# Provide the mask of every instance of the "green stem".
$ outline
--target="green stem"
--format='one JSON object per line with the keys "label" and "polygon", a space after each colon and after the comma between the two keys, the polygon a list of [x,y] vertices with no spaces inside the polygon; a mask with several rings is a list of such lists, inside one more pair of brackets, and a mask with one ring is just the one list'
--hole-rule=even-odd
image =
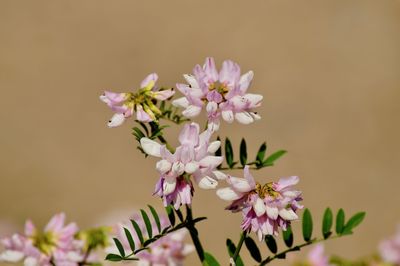
{"label": "green stem", "polygon": [[236,260],[239,255],[241,248],[246,237],[246,232],[242,232],[240,238],[239,242],[236,248],[235,252],[232,257],[235,262],[236,262]]}
{"label": "green stem", "polygon": [[201,243],[199,238],[197,228],[196,230],[195,225],[193,222],[192,210],[191,209],[189,206],[186,206],[187,214],[187,218],[186,216],[187,221],[187,225],[186,228],[188,229],[194,245],[199,258],[201,262],[203,262],[205,258],[204,255],[204,250]]}
{"label": "green stem", "polygon": [[158,139],[159,139],[161,143],[165,144],[167,149],[172,153],[174,153],[174,149],[167,141],[164,137],[160,135],[159,137],[158,135]]}
{"label": "green stem", "polygon": [[325,241],[325,240],[338,238],[344,235],[337,235],[330,238],[324,239],[314,239],[308,242],[292,247],[286,250],[276,254],[274,256],[270,257],[271,256],[268,257],[259,264],[259,266],[262,266],[267,264],[276,259],[285,257],[287,253],[295,251],[299,251],[301,248],[317,243]]}

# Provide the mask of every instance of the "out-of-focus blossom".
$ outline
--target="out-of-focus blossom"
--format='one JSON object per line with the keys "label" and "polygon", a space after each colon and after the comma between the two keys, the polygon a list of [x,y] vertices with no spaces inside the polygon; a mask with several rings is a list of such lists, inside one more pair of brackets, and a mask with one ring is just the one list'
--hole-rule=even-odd
{"label": "out-of-focus blossom", "polygon": [[380,255],[383,261],[389,263],[391,263],[395,265],[400,265],[400,225],[398,225],[397,231],[395,235],[385,240],[380,243],[379,248]]}
{"label": "out-of-focus blossom", "polygon": [[143,80],[138,91],[134,93],[133,92],[123,93],[118,93],[106,91],[99,98],[108,105],[115,113],[108,123],[108,127],[116,127],[122,125],[126,118],[131,117],[135,111],[137,121],[148,122],[157,120],[157,116],[162,113],[154,103],[154,100],[160,100],[162,101],[172,97],[175,92],[174,89],[160,90],[155,86],[158,76],[156,73],[152,73]]}
{"label": "out-of-focus blossom", "polygon": [[329,258],[324,253],[324,246],[321,244],[317,244],[316,246],[311,249],[307,256],[307,261],[309,266],[330,266],[329,262]]}
{"label": "out-of-focus blossom", "polygon": [[[140,259],[138,263],[139,266],[148,266],[152,265],[163,266],[176,266],[183,265],[184,258],[195,249],[192,245],[184,243],[184,238],[187,232],[185,228],[168,234],[149,245],[149,249],[141,251],[134,256]],[[129,243],[126,239],[124,229],[122,228],[127,228],[131,233],[136,247],[140,247],[140,242],[135,230],[133,228],[131,223],[121,223],[115,227],[118,239],[120,239],[123,246],[127,254],[131,252]],[[140,228],[145,238],[149,237],[148,236],[146,227],[143,221],[137,213],[131,219],[136,221]],[[161,231],[170,225],[168,219],[164,216],[160,216]],[[159,234],[160,233],[155,223],[153,221],[152,227],[153,235]],[[113,253],[118,253],[116,247],[110,247],[109,251]]]}
{"label": "out-of-focus blossom", "polygon": [[23,235],[17,234],[1,239],[1,242],[5,249],[3,253],[0,254],[0,261],[15,262],[24,260],[24,265],[29,265],[48,266],[52,264],[66,266],[77,266],[79,261],[82,260],[83,256],[81,252],[82,242],[75,239],[74,236],[77,233],[78,229],[75,223],[71,223],[65,226],[65,214],[61,213],[53,216],[45,228],[43,232],[39,231],[29,219],[25,225],[25,231]]}
{"label": "out-of-focus blossom", "polygon": [[217,194],[221,199],[233,202],[226,208],[234,212],[242,211],[243,217],[243,221],[241,226],[244,231],[252,231],[256,233],[260,241],[267,235],[277,235],[279,228],[286,230],[291,221],[298,219],[296,211],[304,206],[299,205],[299,201],[302,200],[300,191],[296,190],[292,187],[299,182],[299,178],[294,176],[286,178],[282,178],[277,182],[271,182],[264,185],[255,182],[254,178],[250,173],[248,165],[244,169],[244,178],[240,178],[229,176],[226,180],[230,186],[217,190]]}
{"label": "out-of-focus blossom", "polygon": [[253,78],[253,70],[242,75],[238,64],[230,60],[223,61],[221,70],[218,72],[213,58],[207,58],[203,67],[196,65],[193,70],[193,75],[183,75],[188,84],[176,84],[177,88],[184,96],[173,101],[174,106],[185,108],[183,115],[189,118],[197,116],[201,111],[204,106],[208,116],[208,127],[214,131],[218,130],[221,117],[230,124],[234,119],[243,124],[249,124],[260,119],[259,115],[252,110],[261,105],[263,95],[247,93],[249,87]]}
{"label": "out-of-focus blossom", "polygon": [[216,170],[217,166],[221,164],[223,159],[222,157],[213,155],[220,145],[220,141],[209,142],[212,134],[211,130],[207,130],[199,135],[199,125],[195,123],[187,123],[180,133],[179,138],[180,146],[176,148],[174,153],[170,152],[165,146],[147,138],[142,138],[140,142],[143,150],[150,155],[162,158],[157,162],[156,167],[160,175],[160,178],[156,186],[155,193],[162,197],[165,205],[172,204],[177,209],[183,204],[190,205],[193,192],[191,177],[193,177],[200,188],[207,189],[215,189],[218,183],[216,179],[221,179],[226,178],[224,174]]}

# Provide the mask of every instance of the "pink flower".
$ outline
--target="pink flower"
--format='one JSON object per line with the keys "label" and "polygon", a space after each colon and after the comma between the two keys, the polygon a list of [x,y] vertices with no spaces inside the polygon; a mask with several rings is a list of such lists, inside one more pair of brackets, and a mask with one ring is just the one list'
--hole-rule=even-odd
{"label": "pink flower", "polygon": [[267,235],[277,235],[279,227],[285,230],[291,221],[298,219],[296,210],[303,207],[298,203],[301,199],[301,191],[294,190],[293,186],[299,182],[299,178],[294,176],[287,178],[281,178],[277,183],[271,182],[264,185],[257,184],[249,171],[249,166],[244,167],[244,179],[230,176],[228,176],[227,181],[230,186],[217,190],[217,194],[222,200],[233,201],[226,209],[236,212],[241,211],[243,215],[242,229],[245,231],[254,231],[258,236],[260,241]]}
{"label": "pink flower", "polygon": [[221,117],[230,124],[234,119],[243,124],[250,124],[261,117],[252,110],[261,105],[263,95],[246,93],[253,78],[253,72],[250,71],[242,75],[238,64],[230,60],[223,61],[221,70],[218,72],[213,58],[207,58],[202,68],[199,64],[193,70],[193,75],[183,75],[188,84],[177,84],[177,89],[185,96],[173,101],[174,106],[185,108],[183,115],[189,118],[197,116],[205,106],[208,116],[208,127],[214,131],[218,130]]}
{"label": "pink flower", "polygon": [[316,246],[311,249],[307,256],[307,265],[314,266],[330,266],[329,262],[329,258],[325,255],[324,254],[324,246],[321,244],[317,244]]}
{"label": "pink flower", "polygon": [[156,167],[160,174],[160,178],[156,186],[155,193],[162,197],[165,205],[172,204],[177,209],[183,204],[190,205],[193,192],[191,178],[192,176],[201,189],[215,189],[218,183],[216,179],[222,179],[226,176],[215,168],[222,163],[223,158],[218,156],[213,155],[220,145],[219,141],[210,142],[212,132],[209,130],[199,134],[199,125],[195,123],[185,124],[179,136],[180,146],[176,148],[176,152],[172,153],[165,146],[147,138],[142,138],[140,142],[143,150],[150,155],[162,158],[157,162]]}
{"label": "pink flower", "polygon": [[[187,229],[182,229],[169,234],[157,240],[150,245],[148,250],[143,250],[136,255],[140,260],[138,264],[142,266],[148,265],[169,266],[175,266],[182,265],[185,258],[188,254],[194,250],[194,246],[184,243],[184,238],[187,233]],[[140,247],[140,242],[135,230],[134,230],[130,222],[125,224],[119,224],[117,227],[117,236],[120,240],[127,254],[131,253],[130,247],[125,235],[123,228],[127,228],[131,233],[136,247]],[[146,227],[143,221],[137,213],[131,218],[136,221],[140,228],[145,238],[148,238]],[[165,216],[159,216],[160,218],[161,230],[162,230],[171,225]],[[152,227],[153,235],[159,234],[158,228],[156,226],[155,222],[153,222]],[[112,247],[109,252],[118,253],[116,247]]]}
{"label": "pink flower", "polygon": [[157,90],[155,84],[158,79],[158,75],[156,73],[152,73],[145,78],[142,82],[139,90],[135,93],[117,93],[106,91],[99,98],[108,105],[115,113],[108,123],[108,127],[116,127],[122,125],[126,118],[131,117],[135,111],[136,113],[136,120],[143,122],[148,122],[157,120],[157,115],[162,114],[153,102],[153,100],[158,100],[162,101],[172,97],[175,92],[172,89],[168,90]]}
{"label": "pink flower", "polygon": [[80,249],[82,244],[80,241],[75,240],[74,235],[77,233],[78,229],[75,223],[71,223],[65,226],[65,214],[61,213],[53,216],[45,228],[43,232],[39,232],[30,220],[27,221],[25,225],[25,235],[15,234],[10,237],[1,239],[1,241],[6,250],[0,255],[0,260],[12,262],[16,262],[24,259],[24,265],[34,265],[47,266],[51,265],[51,261],[57,265],[74,266],[78,266],[78,260],[82,258]]}
{"label": "pink flower", "polygon": [[380,243],[379,248],[380,254],[383,261],[388,263],[392,263],[395,265],[400,265],[400,226],[399,224],[397,231],[397,233],[392,237],[385,240]]}

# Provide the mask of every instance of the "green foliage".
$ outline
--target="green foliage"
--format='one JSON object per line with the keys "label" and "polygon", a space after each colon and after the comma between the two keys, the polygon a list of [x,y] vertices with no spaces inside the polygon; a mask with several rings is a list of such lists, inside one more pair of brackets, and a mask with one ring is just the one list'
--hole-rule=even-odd
{"label": "green foliage", "polygon": [[140,145],[140,139],[146,137],[153,140],[159,138],[159,139],[163,139],[163,130],[169,126],[167,125],[161,125],[157,122],[153,122],[145,123],[137,121],[136,121],[139,125],[140,127],[137,126],[132,128],[132,133],[139,144],[137,148],[143,153],[145,154],[143,150]]}
{"label": "green foliage", "polygon": [[350,234],[354,233],[351,231],[356,227],[362,222],[365,217],[366,213],[364,212],[359,212],[357,213],[351,217],[345,225],[343,230],[342,234]]}
{"label": "green foliage", "polygon": [[[227,239],[226,242],[226,244],[230,258],[231,256],[232,258],[236,250],[236,246],[235,245],[232,241],[231,239]],[[244,264],[240,256],[238,255],[235,262],[236,264],[236,266],[244,266]]]}
{"label": "green foliage", "polygon": [[293,233],[290,225],[288,225],[286,230],[284,231],[282,231],[283,237],[284,242],[286,246],[290,248],[291,247],[292,247],[294,239]]}
{"label": "green foliage", "polygon": [[339,210],[336,217],[336,232],[338,235],[342,234],[344,227],[345,218],[345,214],[343,209],[339,209]]}
{"label": "green foliage", "polygon": [[[188,220],[188,217],[184,220],[182,216],[181,223],[175,225],[175,217],[174,210],[171,205],[166,207],[166,211],[171,222],[171,226],[169,226],[161,230],[160,218],[155,210],[152,206],[148,205],[148,206],[156,224],[158,230],[158,234],[153,235],[153,225],[146,211],[142,209],[140,210],[142,219],[145,225],[144,232],[139,225],[135,220],[131,220],[132,226],[139,240],[140,244],[135,242],[132,233],[129,229],[125,228],[124,229],[125,236],[128,241],[131,253],[127,254],[122,245],[121,241],[117,238],[113,238],[115,244],[119,253],[120,254],[108,254],[105,259],[111,261],[115,261],[138,260],[134,256],[139,252],[143,250],[148,249],[148,246],[162,237],[168,234],[186,227],[190,226],[194,227],[195,224],[207,218],[204,217],[199,217],[194,219]],[[178,213],[182,215],[179,211],[175,211]]]}
{"label": "green foliage", "polygon": [[267,246],[272,253],[276,254],[278,250],[277,244],[275,238],[271,235],[267,235],[265,238],[265,242]]}
{"label": "green foliage", "polygon": [[[234,150],[231,142],[229,138],[226,138],[224,146],[225,155],[225,159],[227,167],[220,166],[217,168],[226,170],[229,169],[243,169],[247,165],[254,166],[255,169],[260,169],[266,167],[273,166],[276,161],[287,152],[283,150],[279,150],[273,153],[266,158],[265,157],[267,149],[267,146],[265,142],[261,144],[257,153],[255,160],[249,162],[248,157],[247,145],[246,140],[242,138],[239,149],[239,161],[242,166],[236,167],[234,166],[237,165],[237,161],[235,161]],[[215,156],[222,156],[222,147],[216,151]],[[220,140],[219,136],[217,139]]]}
{"label": "green foliage", "polygon": [[310,209],[305,209],[303,216],[302,225],[303,237],[306,242],[309,242],[311,239],[313,228],[313,223],[311,214],[309,210]]}
{"label": "green foliage", "polygon": [[254,260],[258,262],[261,262],[262,260],[261,254],[259,249],[257,246],[257,245],[251,237],[246,237],[244,241],[245,241],[245,244],[251,255]]}
{"label": "green foliage", "polygon": [[331,230],[333,222],[333,216],[332,212],[330,208],[326,208],[326,209],[323,216],[322,228],[322,232],[324,239],[328,238],[332,233]]}
{"label": "green foliage", "polygon": [[203,266],[220,266],[219,262],[209,253],[207,252],[205,252],[204,255],[205,258],[203,262]]}
{"label": "green foliage", "polygon": [[185,118],[181,113],[179,108],[172,105],[173,104],[168,104],[164,101],[161,101],[159,108],[161,112],[159,119],[163,119],[168,120],[178,125],[185,122],[190,121],[190,119]]}

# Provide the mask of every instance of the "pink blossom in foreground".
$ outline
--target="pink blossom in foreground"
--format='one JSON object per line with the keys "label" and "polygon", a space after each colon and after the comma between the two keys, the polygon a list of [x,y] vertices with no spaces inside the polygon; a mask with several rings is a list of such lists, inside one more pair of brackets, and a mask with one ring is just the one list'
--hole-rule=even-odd
{"label": "pink blossom in foreground", "polygon": [[142,82],[139,90],[135,93],[130,92],[128,93],[117,93],[106,91],[99,98],[108,105],[115,113],[108,123],[108,127],[116,127],[122,125],[125,120],[130,117],[136,112],[136,120],[143,122],[148,122],[157,120],[157,115],[162,114],[153,102],[153,100],[160,100],[162,101],[172,97],[175,92],[171,89],[165,90],[158,90],[155,84],[158,79],[158,75],[156,73],[152,73],[145,78]]}
{"label": "pink blossom in foreground", "polygon": [[223,159],[222,157],[213,155],[220,146],[220,141],[216,141],[210,142],[212,132],[208,129],[199,135],[199,125],[195,123],[187,123],[180,133],[179,138],[180,146],[176,148],[175,152],[171,153],[165,146],[147,138],[143,138],[140,140],[143,151],[150,155],[162,158],[157,162],[156,167],[160,175],[160,178],[156,186],[155,193],[162,197],[165,205],[172,204],[177,209],[183,204],[190,205],[193,192],[193,188],[191,178],[192,177],[199,187],[205,189],[215,189],[218,183],[216,179],[221,179],[226,178],[224,174],[216,170],[217,166],[221,164]]}
{"label": "pink blossom in foreground", "polygon": [[81,249],[82,243],[74,239],[74,235],[77,233],[78,229],[75,223],[71,223],[65,226],[65,215],[62,213],[53,216],[45,228],[43,232],[38,231],[34,224],[29,220],[26,222],[24,235],[17,234],[1,239],[1,243],[6,250],[0,254],[0,261],[15,262],[24,261],[24,265],[50,266],[52,262],[56,265],[69,266],[77,266],[79,261],[82,259]]}
{"label": "pink blossom in foreground", "polygon": [[[176,266],[183,265],[183,262],[186,256],[194,250],[193,245],[184,243],[184,238],[187,233],[187,229],[182,229],[169,234],[161,238],[149,245],[149,249],[140,252],[135,256],[140,259],[137,265],[144,266],[156,265],[159,266]],[[125,235],[123,228],[127,228],[131,233],[136,247],[140,247],[140,241],[130,222],[125,224],[119,224],[116,228],[118,240],[119,238],[127,254],[131,253],[130,247]],[[140,216],[137,214],[131,218],[136,221],[142,231],[145,238],[147,238],[147,231],[144,223]],[[161,231],[167,227],[170,226],[168,219],[164,216],[160,216]],[[160,234],[154,221],[152,227],[153,235]],[[108,250],[112,253],[119,253],[115,246]]]}
{"label": "pink blossom in foreground", "polygon": [[208,127],[214,131],[218,130],[221,118],[231,124],[235,119],[242,124],[249,124],[261,118],[253,109],[260,106],[263,96],[258,94],[246,93],[249,87],[253,78],[253,72],[250,71],[242,75],[238,64],[230,60],[223,61],[221,70],[218,72],[213,58],[207,58],[203,67],[196,65],[193,70],[193,75],[183,75],[188,84],[176,84],[177,88],[184,96],[173,101],[174,106],[185,108],[183,115],[189,118],[198,116],[204,106],[208,116]]}
{"label": "pink blossom in foreground", "polygon": [[244,231],[252,231],[256,233],[260,241],[267,235],[277,235],[279,228],[286,230],[291,221],[298,219],[296,211],[304,206],[299,205],[299,201],[302,200],[300,191],[296,190],[292,187],[299,182],[299,178],[294,176],[286,178],[282,178],[277,182],[271,182],[264,185],[255,182],[254,178],[250,173],[248,165],[244,169],[244,178],[240,178],[229,176],[226,180],[230,186],[217,190],[217,194],[221,199],[233,202],[226,208],[234,212],[242,211],[243,217],[243,221],[241,226]]}
{"label": "pink blossom in foreground", "polygon": [[400,226],[399,224],[397,231],[397,233],[392,237],[385,240],[380,243],[379,248],[380,255],[383,261],[388,263],[392,263],[395,265],[400,265]]}

